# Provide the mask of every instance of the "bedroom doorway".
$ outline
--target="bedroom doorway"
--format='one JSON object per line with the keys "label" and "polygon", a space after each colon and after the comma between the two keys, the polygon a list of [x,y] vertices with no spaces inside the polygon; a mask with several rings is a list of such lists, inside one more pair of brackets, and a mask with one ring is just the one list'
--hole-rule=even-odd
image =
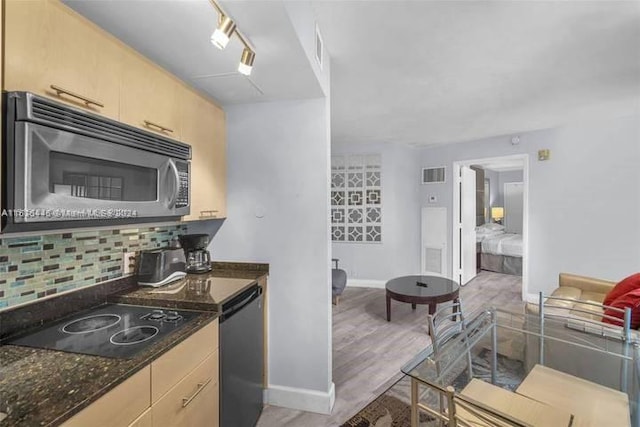
{"label": "bedroom doorway", "polygon": [[452,242],[453,278],[464,286],[481,270],[522,277],[522,299],[526,302],[528,294],[528,194],[529,166],[528,155],[514,155],[453,162],[453,172],[455,179],[453,190],[453,234]]}

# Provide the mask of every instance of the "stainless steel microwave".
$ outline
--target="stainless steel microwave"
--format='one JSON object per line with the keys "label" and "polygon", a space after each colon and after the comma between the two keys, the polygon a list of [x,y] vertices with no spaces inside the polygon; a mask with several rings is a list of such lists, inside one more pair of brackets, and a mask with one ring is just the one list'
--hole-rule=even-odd
{"label": "stainless steel microwave", "polygon": [[2,222],[5,231],[53,228],[63,228],[67,226],[121,224],[173,219],[190,213],[190,169],[191,149],[189,145],[93,114],[26,92],[8,92],[3,94],[4,109],[3,150],[3,192]]}

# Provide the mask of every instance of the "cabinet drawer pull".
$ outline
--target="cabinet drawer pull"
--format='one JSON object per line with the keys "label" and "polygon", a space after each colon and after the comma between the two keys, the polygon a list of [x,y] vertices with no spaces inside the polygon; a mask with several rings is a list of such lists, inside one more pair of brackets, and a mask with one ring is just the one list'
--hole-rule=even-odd
{"label": "cabinet drawer pull", "polygon": [[204,211],[200,211],[200,218],[216,218],[219,211],[217,210],[202,210]]}
{"label": "cabinet drawer pull", "polygon": [[198,383],[197,385],[197,389],[194,393],[193,395],[188,398],[183,398],[182,408],[183,406],[183,408],[189,405],[196,396],[212,381],[212,378],[208,378],[204,383]]}
{"label": "cabinet drawer pull", "polygon": [[146,127],[151,127],[159,129],[163,132],[168,132],[172,133],[175,132],[171,129],[153,122],[146,120],[144,120],[144,123]]}
{"label": "cabinet drawer pull", "polygon": [[82,101],[86,104],[87,107],[94,105],[103,109],[105,105],[99,102],[83,96],[70,91],[55,85],[50,85],[50,88],[56,92],[58,96],[65,94]]}

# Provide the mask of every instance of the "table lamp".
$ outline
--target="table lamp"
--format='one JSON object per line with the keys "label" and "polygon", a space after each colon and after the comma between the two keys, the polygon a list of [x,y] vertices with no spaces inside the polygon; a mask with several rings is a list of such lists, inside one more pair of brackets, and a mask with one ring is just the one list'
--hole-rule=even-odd
{"label": "table lamp", "polygon": [[491,216],[493,220],[497,223],[501,223],[502,220],[504,216],[504,208],[502,207],[492,207],[491,210]]}

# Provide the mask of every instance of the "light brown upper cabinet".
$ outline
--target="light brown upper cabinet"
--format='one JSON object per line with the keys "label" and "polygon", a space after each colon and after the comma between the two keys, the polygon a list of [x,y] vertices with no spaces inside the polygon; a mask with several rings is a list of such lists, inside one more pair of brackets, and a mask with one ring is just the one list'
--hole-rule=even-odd
{"label": "light brown upper cabinet", "polygon": [[120,120],[125,123],[178,140],[181,140],[179,97],[181,86],[172,76],[160,68],[134,52],[128,52],[124,55],[121,86]]}
{"label": "light brown upper cabinet", "polygon": [[191,214],[182,218],[186,221],[226,217],[226,142],[225,115],[223,110],[191,91],[184,89],[182,103],[182,140],[192,146],[191,181]]}
{"label": "light brown upper cabinet", "polygon": [[4,2],[5,12],[4,89],[10,91],[28,91],[66,102],[74,106],[115,119],[119,116],[119,88],[121,65],[122,47],[102,32],[93,24],[57,1],[35,0],[31,1],[9,0]]}
{"label": "light brown upper cabinet", "polygon": [[180,80],[57,0],[0,0],[4,6],[4,53],[4,85],[6,91],[27,91],[59,100],[69,104],[191,145],[193,149],[191,169],[191,214],[183,220],[195,220],[226,217],[226,144],[225,115],[223,110],[185,85]]}

